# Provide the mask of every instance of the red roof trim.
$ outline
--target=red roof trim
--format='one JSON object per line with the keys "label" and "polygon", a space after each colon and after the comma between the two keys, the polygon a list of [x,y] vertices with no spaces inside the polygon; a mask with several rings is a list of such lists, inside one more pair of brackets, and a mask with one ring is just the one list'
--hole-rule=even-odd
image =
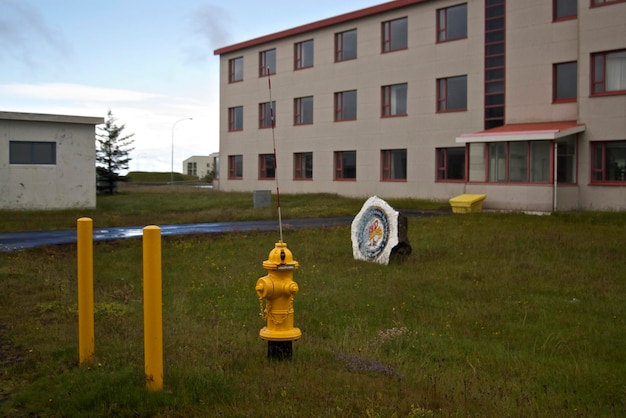
{"label": "red roof trim", "polygon": [[556,121],[552,122],[525,123],[513,124],[509,124],[476,133],[462,135],[463,137],[496,135],[505,134],[526,134],[549,133],[557,133],[565,130],[574,128],[580,125],[577,121]]}
{"label": "red roof trim", "polygon": [[325,19],[293,28],[249,40],[214,50],[214,55],[220,55],[232,52],[289,37],[347,22],[361,18],[366,17],[428,1],[429,0],[396,0],[388,2]]}

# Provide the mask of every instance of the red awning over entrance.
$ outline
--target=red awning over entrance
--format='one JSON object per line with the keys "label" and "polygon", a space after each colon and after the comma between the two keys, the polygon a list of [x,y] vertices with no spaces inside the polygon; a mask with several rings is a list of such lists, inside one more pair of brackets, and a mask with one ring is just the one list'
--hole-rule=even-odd
{"label": "red awning over entrance", "polygon": [[479,132],[463,134],[455,139],[457,143],[486,142],[520,141],[537,140],[554,140],[585,131],[585,125],[574,121],[555,121],[553,122],[527,123],[519,124],[510,124]]}

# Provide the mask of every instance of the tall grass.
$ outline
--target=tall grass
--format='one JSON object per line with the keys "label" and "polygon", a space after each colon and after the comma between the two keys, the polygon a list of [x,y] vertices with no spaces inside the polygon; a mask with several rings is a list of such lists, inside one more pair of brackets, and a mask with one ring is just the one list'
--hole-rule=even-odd
{"label": "tall grass", "polygon": [[624,213],[566,213],[543,217],[485,213],[409,220],[409,232],[413,254],[401,263],[384,266],[352,260],[349,227],[286,231],[284,239],[301,265],[293,276],[301,288],[295,299],[295,323],[303,332],[302,339],[294,343],[293,360],[281,362],[266,360],[266,343],[257,337],[262,326],[254,284],[265,272],[261,266],[278,237],[276,233],[241,233],[163,238],[163,298],[165,385],[163,392],[147,393],[143,379],[143,325],[140,240],[95,243],[96,358],[93,364],[78,366],[75,254],[74,246],[55,246],[0,255],[0,366],[0,416],[192,416],[361,417],[500,416],[615,417],[626,415],[626,309],[623,299],[626,289],[626,261],[623,255]]}

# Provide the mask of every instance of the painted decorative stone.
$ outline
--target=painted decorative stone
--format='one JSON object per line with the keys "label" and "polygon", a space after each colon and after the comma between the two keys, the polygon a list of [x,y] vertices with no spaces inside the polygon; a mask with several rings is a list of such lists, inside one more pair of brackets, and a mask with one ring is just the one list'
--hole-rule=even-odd
{"label": "painted decorative stone", "polygon": [[369,261],[387,265],[393,259],[411,254],[411,248],[407,235],[407,217],[392,208],[384,199],[373,196],[368,199],[354,219],[351,226],[353,254],[355,259]]}

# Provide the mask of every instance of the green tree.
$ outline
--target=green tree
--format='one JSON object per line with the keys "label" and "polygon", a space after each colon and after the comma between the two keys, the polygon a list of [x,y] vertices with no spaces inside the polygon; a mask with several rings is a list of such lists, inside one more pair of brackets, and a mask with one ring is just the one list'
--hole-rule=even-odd
{"label": "green tree", "polygon": [[132,138],[135,133],[124,136],[123,131],[125,128],[125,124],[118,126],[111,110],[109,110],[103,127],[98,127],[96,154],[97,188],[100,193],[113,194],[116,192],[116,186],[119,179],[119,171],[129,168],[130,161],[129,154],[134,148],[129,148],[134,141]]}

